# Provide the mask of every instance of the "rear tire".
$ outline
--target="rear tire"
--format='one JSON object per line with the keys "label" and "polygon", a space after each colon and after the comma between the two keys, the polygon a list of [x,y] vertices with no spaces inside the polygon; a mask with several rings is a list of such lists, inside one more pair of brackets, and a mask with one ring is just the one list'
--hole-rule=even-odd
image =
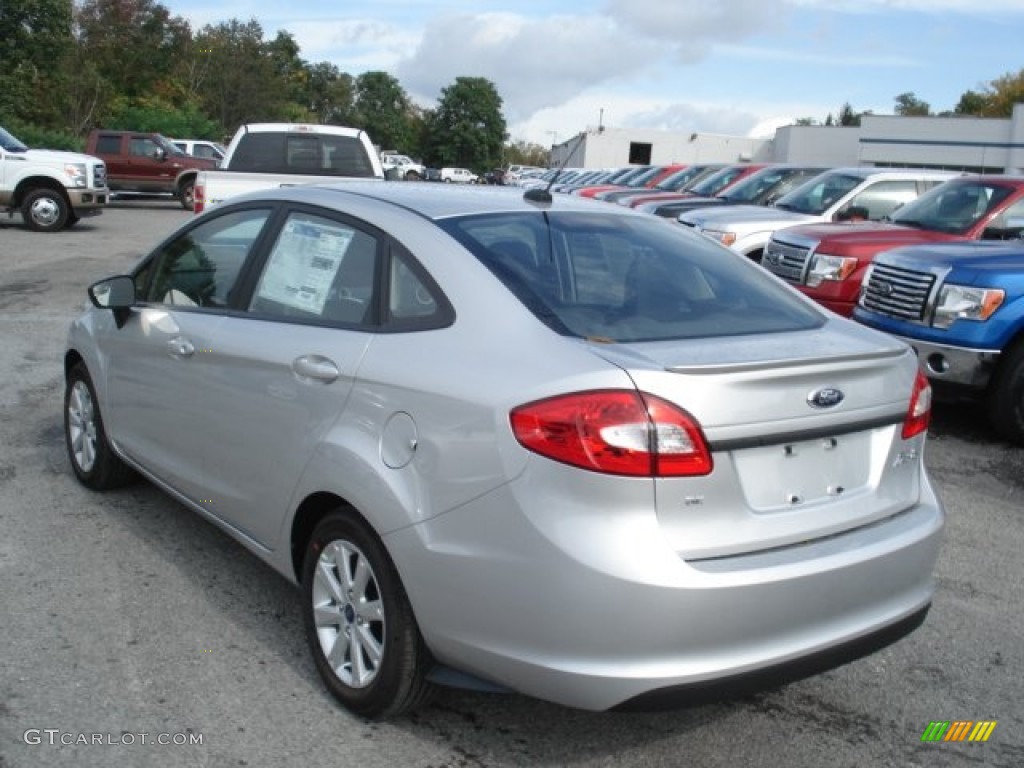
{"label": "rear tire", "polygon": [[194,211],[195,206],[194,189],[194,181],[192,181],[183,183],[179,190],[179,199],[184,209],[190,211]]}
{"label": "rear tire", "polygon": [[385,718],[405,713],[426,702],[434,688],[425,678],[431,661],[398,573],[379,539],[352,511],[342,509],[327,516],[315,529],[307,546],[302,573],[303,614],[307,637],[316,667],[332,695],[354,713],[370,718]]}
{"label": "rear tire", "polygon": [[1006,439],[1019,445],[1024,445],[1024,339],[1017,341],[1002,361],[990,394],[990,415],[995,430]]}

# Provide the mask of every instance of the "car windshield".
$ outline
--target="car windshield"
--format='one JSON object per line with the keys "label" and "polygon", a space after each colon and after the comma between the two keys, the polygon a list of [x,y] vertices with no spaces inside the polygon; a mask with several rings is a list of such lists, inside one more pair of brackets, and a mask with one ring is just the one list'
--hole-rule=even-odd
{"label": "car windshield", "polygon": [[655,185],[654,189],[661,191],[676,191],[684,187],[694,179],[698,177],[706,171],[706,166],[689,166],[669,176],[665,179]]}
{"label": "car windshield", "polygon": [[733,182],[747,170],[741,167],[725,168],[715,173],[714,173],[690,188],[689,192],[699,196],[713,196]]}
{"label": "car windshield", "polygon": [[972,180],[968,181],[952,181],[938,186],[905,205],[892,214],[891,221],[901,225],[954,234],[964,234],[994,208],[1002,203],[1013,192],[1012,188],[999,184]]}
{"label": "car windshield", "polygon": [[827,173],[815,178],[780,198],[775,205],[782,209],[812,215],[821,215],[865,180],[860,176],[837,173]]}
{"label": "car windshield", "polygon": [[636,342],[766,334],[817,328],[825,321],[822,315],[752,263],[682,228],[667,227],[660,218],[575,212],[489,214],[449,219],[438,223],[485,264],[538,319],[560,334],[608,342]]}
{"label": "car windshield", "polygon": [[759,201],[768,193],[780,185],[784,181],[799,173],[798,169],[786,168],[767,168],[752,174],[721,193],[718,197],[736,203],[743,203]]}
{"label": "car windshield", "polygon": [[0,127],[0,147],[9,152],[20,153],[28,151],[28,147],[11,134],[4,129]]}

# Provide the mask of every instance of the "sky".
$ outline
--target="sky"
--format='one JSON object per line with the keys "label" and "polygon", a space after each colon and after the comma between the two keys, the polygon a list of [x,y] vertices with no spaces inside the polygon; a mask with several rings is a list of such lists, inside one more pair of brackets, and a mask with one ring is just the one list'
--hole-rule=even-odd
{"label": "sky", "polygon": [[855,111],[893,115],[896,96],[910,91],[937,112],[954,108],[965,90],[981,90],[994,79],[1023,70],[1024,0],[446,0],[308,0],[286,3],[275,0],[164,0],[163,5],[192,24],[194,30],[231,19],[258,20],[268,41],[281,29],[290,32],[299,44],[301,58],[312,63],[327,61],[353,76],[372,70],[392,74],[415,103],[430,109],[458,76],[483,77],[494,83],[501,98],[511,140],[547,145],[564,142],[589,127],[634,128],[770,137],[776,127],[806,117],[822,122],[848,102]]}

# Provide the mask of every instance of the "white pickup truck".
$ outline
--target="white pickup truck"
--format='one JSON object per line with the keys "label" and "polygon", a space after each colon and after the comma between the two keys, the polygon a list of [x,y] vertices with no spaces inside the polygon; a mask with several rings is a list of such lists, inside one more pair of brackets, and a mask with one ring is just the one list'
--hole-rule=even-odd
{"label": "white pickup truck", "polygon": [[195,185],[195,210],[197,214],[228,199],[243,193],[266,188],[330,182],[348,179],[385,179],[380,159],[368,135],[363,130],[336,126],[303,124],[263,123],[244,125],[239,128],[232,140],[219,169],[200,172]]}
{"label": "white pickup truck", "polygon": [[101,214],[109,199],[105,164],[96,157],[70,152],[30,149],[0,126],[0,209],[11,215],[20,212],[25,225],[30,229],[42,232],[55,232],[78,222],[81,217]]}

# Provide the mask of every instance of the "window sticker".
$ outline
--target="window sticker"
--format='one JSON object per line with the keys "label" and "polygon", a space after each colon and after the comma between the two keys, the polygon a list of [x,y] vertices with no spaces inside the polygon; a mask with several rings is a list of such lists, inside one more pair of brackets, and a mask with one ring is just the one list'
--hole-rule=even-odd
{"label": "window sticker", "polygon": [[352,230],[321,221],[293,218],[283,228],[268,262],[255,297],[268,300],[309,313],[321,314],[336,276],[354,235]]}

